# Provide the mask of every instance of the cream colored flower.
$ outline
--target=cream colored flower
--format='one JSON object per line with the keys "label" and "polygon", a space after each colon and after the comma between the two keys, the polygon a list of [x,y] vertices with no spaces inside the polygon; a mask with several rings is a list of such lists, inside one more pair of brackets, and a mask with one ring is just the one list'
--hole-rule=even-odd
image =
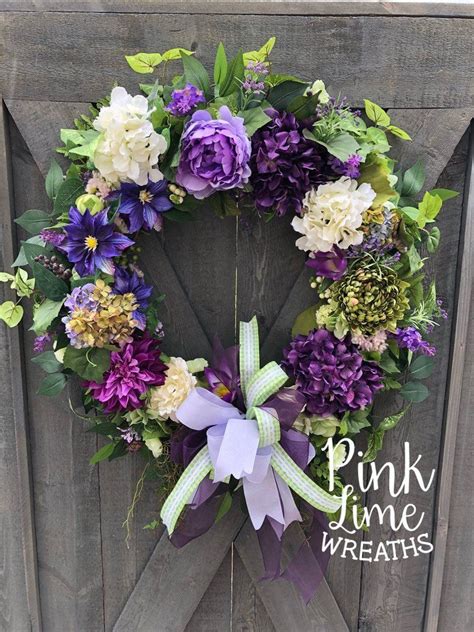
{"label": "cream colored flower", "polygon": [[94,162],[95,166],[105,180],[114,184],[124,181],[132,181],[139,185],[146,185],[149,179],[155,182],[163,179],[163,175],[157,167],[159,156],[167,150],[167,142],[163,135],[156,133],[149,118],[151,113],[147,99],[142,95],[133,96],[127,93],[123,87],[117,87],[112,90],[110,105],[102,108],[94,122],[94,128],[101,133],[94,156]]}
{"label": "cream colored flower", "polygon": [[293,427],[298,430],[308,435],[312,434],[328,438],[334,436],[337,430],[340,425],[340,421],[335,417],[331,415],[326,417],[301,413],[294,422]]}
{"label": "cream colored flower", "polygon": [[153,454],[154,458],[158,458],[163,452],[163,445],[158,433],[156,431],[152,431],[145,429],[142,434],[143,440],[146,446]]}
{"label": "cream colored flower", "polygon": [[340,443],[334,448],[333,453],[333,470],[336,471],[340,468],[344,461],[346,457],[346,448],[344,444]]}
{"label": "cream colored flower", "polygon": [[315,95],[319,93],[318,99],[320,104],[325,104],[329,102],[330,96],[327,91],[324,82],[321,80],[315,80],[311,86],[307,88],[305,92],[305,96]]}
{"label": "cream colored flower", "polygon": [[181,358],[171,357],[167,363],[166,378],[165,383],[161,386],[152,388],[150,392],[149,408],[162,418],[169,418],[177,422],[175,413],[178,408],[184,401],[195,386],[197,381],[188,368],[185,360]]}
{"label": "cream colored flower", "polygon": [[296,241],[296,246],[302,250],[312,252],[329,252],[335,245],[344,250],[353,245],[361,244],[363,238],[363,232],[358,230],[362,224],[363,213],[370,207],[376,195],[371,186],[365,182],[358,187],[358,181],[343,177],[334,182],[320,185],[317,189],[313,189],[306,194],[303,205],[303,216],[294,218],[292,222],[293,229],[304,235]]}

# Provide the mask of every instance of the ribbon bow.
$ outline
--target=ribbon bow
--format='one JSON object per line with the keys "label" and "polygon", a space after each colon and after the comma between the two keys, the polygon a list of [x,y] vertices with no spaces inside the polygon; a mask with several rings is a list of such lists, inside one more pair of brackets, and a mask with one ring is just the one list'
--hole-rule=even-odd
{"label": "ribbon bow", "polygon": [[325,512],[334,513],[341,505],[341,499],[328,493],[313,482],[291,458],[280,444],[280,423],[274,410],[265,407],[264,403],[273,395],[278,392],[287,380],[287,376],[276,362],[270,362],[260,369],[259,339],[257,321],[255,316],[249,323],[240,322],[240,344],[239,363],[241,387],[246,409],[245,415],[230,403],[224,401],[209,391],[199,387],[193,390],[176,412],[176,417],[181,423],[194,430],[207,430],[207,445],[195,456],[182,475],[162,507],[161,517],[171,536],[184,506],[191,502],[201,482],[209,475],[217,482],[227,480],[231,475],[242,481],[249,514],[255,530],[260,529],[266,516],[285,528],[295,520],[301,520],[301,516],[295,504],[290,488],[312,506]]}

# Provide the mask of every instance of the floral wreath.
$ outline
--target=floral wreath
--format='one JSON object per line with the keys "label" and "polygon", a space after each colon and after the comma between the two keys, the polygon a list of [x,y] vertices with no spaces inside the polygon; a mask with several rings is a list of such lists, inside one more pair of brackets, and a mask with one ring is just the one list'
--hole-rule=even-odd
{"label": "floral wreath", "polygon": [[[32,236],[23,241],[12,274],[1,272],[0,281],[10,282],[19,299],[0,305],[0,318],[13,328],[23,317],[22,298],[33,299],[34,362],[46,372],[38,393],[50,396],[59,394],[73,375],[82,379],[83,406],[93,430],[108,440],[90,460],[94,463],[140,451],[149,471],[158,470],[165,499],[160,515],[177,547],[205,532],[229,510],[236,491],[242,487],[247,509],[260,541],[268,578],[286,576],[297,584],[306,601],[313,595],[325,561],[319,543],[324,514],[335,517],[341,510],[342,477],[337,471],[346,457],[344,445],[339,443],[329,459],[329,442],[365,432],[369,440],[363,461],[374,461],[386,431],[396,426],[412,402],[421,402],[429,393],[422,380],[432,372],[435,348],[424,338],[446,313],[432,283],[425,283],[422,252],[435,252],[441,235],[434,223],[444,201],[457,194],[443,188],[420,194],[425,176],[420,161],[402,173],[388,156],[390,135],[409,141],[409,134],[392,124],[388,113],[367,99],[364,112],[351,108],[344,98],[330,97],[321,79],[311,84],[293,76],[274,73],[269,58],[276,38],[272,38],[259,50],[238,54],[229,62],[222,42],[218,45],[212,79],[191,51],[179,48],[153,54],[141,53],[125,58],[133,70],[144,75],[159,70],[162,79],[140,86],[142,95],[132,96],[121,86],[75,121],[74,129],[61,129],[62,147],[57,150],[71,161],[65,174],[54,160],[45,180],[52,211],[28,210],[16,222]],[[187,360],[162,353],[163,328],[159,320],[159,302],[139,267],[138,233],[164,229],[165,222],[196,219],[203,204],[210,205],[221,217],[249,211],[268,221],[291,213],[297,248],[305,252],[316,303],[298,316],[283,357],[260,368],[257,322],[241,323],[239,344],[226,350],[216,339],[213,358]],[[312,518],[310,536],[283,574],[280,569],[281,538],[289,523],[302,520],[302,513]],[[375,394],[393,390],[407,403],[398,412],[380,421],[372,412]],[[173,60],[180,60],[184,71],[165,84],[165,71]]]}

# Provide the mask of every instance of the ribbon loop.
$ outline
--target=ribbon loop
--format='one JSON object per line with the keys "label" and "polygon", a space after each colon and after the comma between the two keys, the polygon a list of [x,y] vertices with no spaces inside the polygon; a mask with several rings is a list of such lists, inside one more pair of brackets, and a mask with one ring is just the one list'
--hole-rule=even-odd
{"label": "ribbon loop", "polygon": [[247,412],[247,416],[255,416],[258,425],[259,437],[259,448],[261,448],[272,445],[280,441],[281,433],[279,420],[269,412],[261,408],[253,408]]}

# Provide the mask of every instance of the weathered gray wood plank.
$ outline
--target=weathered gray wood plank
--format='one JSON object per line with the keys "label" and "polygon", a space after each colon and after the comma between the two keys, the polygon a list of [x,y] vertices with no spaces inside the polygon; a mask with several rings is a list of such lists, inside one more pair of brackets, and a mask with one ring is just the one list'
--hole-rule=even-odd
{"label": "weathered gray wood plank", "polygon": [[[2,322],[0,329],[0,400],[2,404],[0,411],[0,533],[2,555],[0,566],[0,629],[40,631],[41,624],[33,501],[28,427],[25,406],[25,395],[20,334],[18,330],[8,330]],[[8,124],[8,115],[0,98],[0,197],[2,209],[0,231],[0,269],[7,269],[13,259],[16,240],[12,230],[13,198],[10,176],[10,148]],[[0,302],[12,299],[11,293],[6,290],[6,285],[2,284],[0,291]]]}
{"label": "weathered gray wood plank", "polygon": [[[469,357],[466,347],[472,337],[472,310],[471,312],[474,259],[474,142],[471,130],[470,146],[464,207],[465,220],[464,233],[459,245],[459,265],[455,317],[455,329],[451,352],[452,357],[447,395],[447,404],[444,428],[444,439],[440,462],[436,508],[434,520],[434,551],[432,555],[425,618],[425,630],[431,630],[438,626],[443,586],[452,589],[447,576],[447,584],[443,582],[447,552],[451,512],[459,521],[459,516],[472,511],[470,504],[455,505],[451,500],[451,493],[456,494],[459,502],[459,490],[463,488],[462,470],[456,468],[456,480],[452,480],[455,469],[455,458],[457,451],[464,452],[469,444],[469,437],[466,446],[457,445],[458,422],[463,420],[465,409],[465,397],[469,395],[469,382],[464,381],[470,370]],[[462,556],[468,566],[463,577],[464,584],[472,587],[474,581],[473,566],[473,557],[465,554],[472,549],[466,548]],[[472,617],[472,609],[465,608],[463,619]],[[467,527],[469,523],[461,518],[461,523],[466,531],[471,531]],[[457,555],[456,550],[451,549],[451,559]],[[456,570],[455,578],[458,582],[461,574]],[[469,473],[465,472],[466,482],[470,482]],[[466,490],[461,493],[464,500]]]}
{"label": "weathered gray wood plank", "polygon": [[[3,55],[11,61],[0,69],[0,85],[6,97],[60,101],[93,101],[103,96],[117,81],[134,91],[140,79],[127,67],[122,55],[142,50],[165,49],[179,44],[194,48],[209,67],[213,61],[215,44],[222,39],[229,51],[236,51],[242,44],[242,32],[248,49],[260,45],[270,34],[276,34],[279,43],[272,56],[275,69],[309,78],[324,77],[333,92],[345,94],[356,104],[365,96],[387,107],[469,107],[474,101],[472,22],[467,19],[446,20],[442,18],[418,20],[402,17],[321,17],[288,16],[284,21],[278,16],[233,15],[213,16],[187,15],[184,20],[181,15],[56,13],[35,14],[5,12],[3,19]],[[114,33],[114,37],[103,37],[104,32]],[[305,55],[295,55],[295,51],[305,50]],[[54,33],[55,47],[49,44]],[[370,46],[360,46],[360,42],[370,42]]]}
{"label": "weathered gray wood plank", "polygon": [[[363,567],[361,596],[360,631],[367,632],[376,629],[392,632],[402,629],[408,632],[418,632],[422,629],[429,567],[429,556],[421,554],[417,557],[387,562],[365,563]],[[423,454],[419,469],[427,480],[432,469],[438,467],[439,453],[442,440],[442,427],[453,322],[452,318],[433,333],[432,339],[438,350],[435,372],[427,381],[431,396],[421,405],[414,407],[393,431],[387,434],[379,462],[392,461],[401,478],[403,468],[403,443],[408,440],[414,454]],[[436,276],[438,294],[443,297],[451,314],[454,306],[455,284],[462,211],[462,196],[447,203],[439,219],[442,238],[439,250],[430,260],[427,270],[430,276]],[[433,532],[432,516],[436,492],[435,483],[427,493],[422,492],[416,484],[411,484],[409,498],[403,495],[393,500],[389,495],[385,484],[380,490],[368,492],[368,506],[378,503],[382,508],[392,503],[399,514],[407,502],[415,504],[419,513],[426,512],[420,533],[427,532],[431,539]],[[466,157],[466,143],[464,138],[439,181],[439,186],[462,189]],[[374,524],[363,539],[377,542],[413,536],[400,530],[395,536],[387,524],[381,527]],[[401,408],[395,398],[389,398],[377,405],[377,410],[381,415]]]}
{"label": "weathered gray wood plank", "polygon": [[452,2],[426,2],[422,0],[411,2],[397,1],[388,3],[383,0],[370,0],[366,1],[350,0],[339,2],[332,0],[315,1],[299,0],[272,0],[239,0],[233,3],[216,0],[176,0],[172,2],[165,0],[158,5],[154,0],[77,0],[73,5],[67,0],[0,0],[0,10],[5,11],[93,12],[104,13],[156,13],[243,14],[250,12],[254,14],[341,15],[396,15],[419,16],[473,16],[474,10],[470,3]]}

